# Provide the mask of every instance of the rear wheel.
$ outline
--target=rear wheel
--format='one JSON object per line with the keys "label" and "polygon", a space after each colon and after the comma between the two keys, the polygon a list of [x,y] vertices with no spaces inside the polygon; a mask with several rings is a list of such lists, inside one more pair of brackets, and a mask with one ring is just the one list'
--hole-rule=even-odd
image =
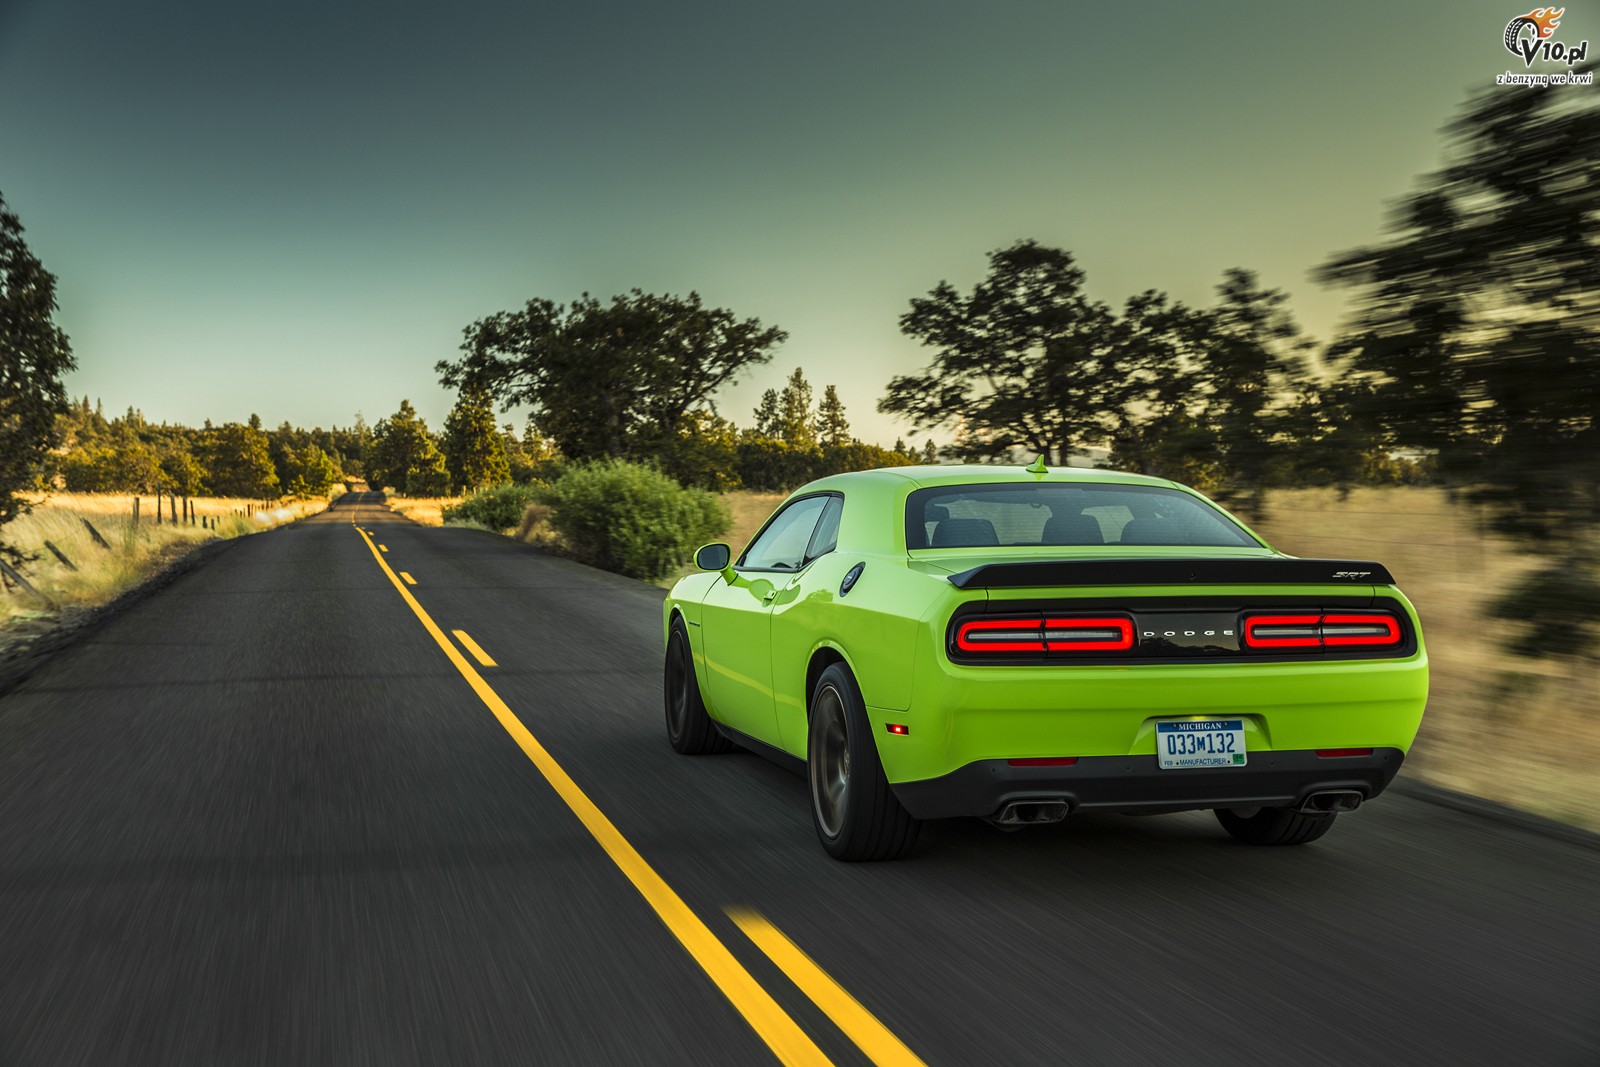
{"label": "rear wheel", "polygon": [[824,671],[812,691],[807,760],[814,826],[825,850],[834,858],[846,861],[869,861],[899,858],[912,850],[921,824],[904,810],[891,790],[881,765],[863,702],[854,679],[843,664],[835,664]]}
{"label": "rear wheel", "polygon": [[675,616],[669,634],[664,670],[665,719],[669,743],[677,752],[693,755],[723,753],[731,750],[734,745],[718,732],[706,709],[698,689],[687,630],[681,618]]}
{"label": "rear wheel", "polygon": [[1332,827],[1336,818],[1335,814],[1305,814],[1286,808],[1259,808],[1252,813],[1226,809],[1217,809],[1215,814],[1224,829],[1236,840],[1251,845],[1298,845],[1314,841],[1326,834]]}

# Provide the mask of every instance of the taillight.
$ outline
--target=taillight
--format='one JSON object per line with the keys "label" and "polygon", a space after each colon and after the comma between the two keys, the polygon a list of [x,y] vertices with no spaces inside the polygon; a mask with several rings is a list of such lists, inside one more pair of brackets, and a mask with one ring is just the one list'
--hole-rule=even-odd
{"label": "taillight", "polygon": [[1399,627],[1394,617],[1386,614],[1327,614],[1322,621],[1322,638],[1325,645],[1332,646],[1380,646],[1398,644],[1401,638]]}
{"label": "taillight", "polygon": [[1265,614],[1247,616],[1243,624],[1244,646],[1254,649],[1270,649],[1308,647],[1383,647],[1401,644],[1402,634],[1397,619],[1392,615],[1380,613],[1335,613]]}
{"label": "taillight", "polygon": [[1247,647],[1262,648],[1316,647],[1321,644],[1319,628],[1322,616],[1315,614],[1295,615],[1263,615],[1246,618],[1244,626],[1244,640]]}
{"label": "taillight", "polygon": [[1003,654],[1061,652],[1111,652],[1132,650],[1134,643],[1134,631],[1131,619],[1124,617],[1033,617],[1015,618],[979,618],[964,620],[957,625],[955,640],[956,648],[962,652],[980,654]]}

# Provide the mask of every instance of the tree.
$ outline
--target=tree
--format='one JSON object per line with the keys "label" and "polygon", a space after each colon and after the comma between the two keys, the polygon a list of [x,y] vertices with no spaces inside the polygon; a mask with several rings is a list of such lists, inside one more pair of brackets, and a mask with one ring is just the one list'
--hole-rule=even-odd
{"label": "tree", "polygon": [[939,453],[934,441],[930,438],[926,443],[922,456],[922,461],[924,464],[931,465],[937,464],[939,460]]}
{"label": "tree", "polygon": [[[1394,442],[1434,454],[1442,477],[1488,507],[1498,529],[1539,547],[1544,562],[1499,609],[1524,625],[1516,649],[1562,654],[1588,648],[1600,621],[1600,568],[1600,321],[1600,186],[1594,161],[1600,158],[1600,104],[1593,93],[1484,93],[1449,127],[1450,163],[1399,204],[1383,242],[1336,256],[1322,268],[1321,279],[1355,289],[1359,303],[1355,325],[1331,349],[1346,375],[1367,385],[1364,401],[1353,410]],[[1557,587],[1568,592],[1552,601],[1539,598]]]}
{"label": "tree", "polygon": [[299,496],[320,496],[327,493],[339,476],[339,472],[329,455],[317,443],[309,442],[303,447],[289,451],[285,461],[287,481],[283,482],[283,488],[289,494]]}
{"label": "tree", "polygon": [[802,368],[797,367],[788,379],[779,399],[779,436],[792,447],[807,448],[816,444],[816,435],[813,424],[812,401],[813,394],[811,386],[804,376]]}
{"label": "tree", "polygon": [[280,483],[271,457],[268,436],[258,428],[236,423],[229,423],[206,432],[201,446],[206,473],[205,482],[215,495],[250,498],[260,500],[274,497],[278,494]]}
{"label": "tree", "polygon": [[396,413],[375,426],[368,462],[368,483],[373,489],[393,488],[406,495],[416,497],[443,496],[449,491],[450,475],[436,441],[409,401],[404,399]]}
{"label": "tree", "polygon": [[437,368],[446,387],[479,386],[507,407],[525,403],[566,456],[579,460],[624,456],[648,457],[676,436],[687,411],[710,406],[713,393],[751,365],[766,362],[787,334],[756,319],[739,320],[727,309],[705,307],[695,292],[684,298],[633,291],[603,304],[587,294],[567,306],[536,298],[518,312],[501,312],[466,327],[460,360],[439,362]]}
{"label": "tree", "polygon": [[765,437],[777,438],[781,436],[782,422],[779,407],[779,396],[777,390],[769,388],[763,392],[759,406],[754,411],[754,432]]}
{"label": "tree", "polygon": [[836,385],[829,384],[825,387],[822,399],[818,405],[815,426],[816,437],[824,446],[837,446],[849,442],[849,424],[845,416],[845,409],[837,394]]}
{"label": "tree", "polygon": [[496,426],[492,404],[487,392],[481,386],[469,385],[463,387],[455,405],[446,417],[443,445],[446,462],[453,485],[458,490],[473,490],[510,481],[510,470],[504,442]]}
{"label": "tree", "polygon": [[1023,241],[989,254],[989,275],[965,297],[943,280],[925,297],[915,299],[900,320],[901,331],[935,351],[931,364],[920,374],[895,376],[878,406],[882,412],[904,416],[917,428],[960,427],[955,450],[970,459],[1002,456],[1018,445],[1062,465],[1081,444],[1102,437],[1103,389],[1112,316],[1108,308],[1087,298],[1082,289],[1084,275],[1068,252]]}
{"label": "tree", "polygon": [[[27,501],[18,494],[34,485],[36,468],[58,441],[57,416],[69,409],[62,377],[76,366],[67,335],[53,322],[58,306],[55,293],[56,278],[35,257],[22,238],[23,228],[0,194],[0,528],[29,509]],[[25,561],[24,554],[0,540],[0,554],[18,563]]]}

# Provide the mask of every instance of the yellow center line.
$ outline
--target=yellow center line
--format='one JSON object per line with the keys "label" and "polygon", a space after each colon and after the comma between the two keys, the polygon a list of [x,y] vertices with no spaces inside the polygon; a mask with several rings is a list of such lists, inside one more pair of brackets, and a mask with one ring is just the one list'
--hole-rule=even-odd
{"label": "yellow center line", "polygon": [[415,579],[407,572],[399,572],[401,578],[409,585],[415,586],[417,583]]}
{"label": "yellow center line", "polygon": [[496,662],[465,632],[459,629],[450,631],[456,638],[478,662],[481,666],[490,667],[497,666]]}
{"label": "yellow center line", "polygon": [[809,998],[879,1067],[925,1067],[924,1063],[875,1017],[786,936],[759,913],[745,909],[729,908],[728,915],[790,979]]}
{"label": "yellow center line", "polygon": [[362,530],[362,535],[380,567],[438,646],[547,781],[677,939],[783,1064],[799,1067],[829,1067],[830,1062],[824,1054],[597,807],[454,646],[384,560],[375,543]]}

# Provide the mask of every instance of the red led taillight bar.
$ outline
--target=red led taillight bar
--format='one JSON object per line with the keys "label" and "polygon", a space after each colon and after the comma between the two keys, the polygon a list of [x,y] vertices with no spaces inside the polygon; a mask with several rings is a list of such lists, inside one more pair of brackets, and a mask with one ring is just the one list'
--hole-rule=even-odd
{"label": "red led taillight bar", "polygon": [[1386,613],[1251,614],[1244,620],[1243,633],[1245,647],[1253,649],[1279,649],[1309,647],[1381,647],[1399,645],[1403,638],[1397,618]]}
{"label": "red led taillight bar", "polygon": [[1134,643],[1133,621],[1126,617],[1030,617],[978,618],[961,621],[957,626],[955,638],[956,648],[965,653],[980,654],[1009,654],[1057,652],[1116,652],[1132,650]]}

